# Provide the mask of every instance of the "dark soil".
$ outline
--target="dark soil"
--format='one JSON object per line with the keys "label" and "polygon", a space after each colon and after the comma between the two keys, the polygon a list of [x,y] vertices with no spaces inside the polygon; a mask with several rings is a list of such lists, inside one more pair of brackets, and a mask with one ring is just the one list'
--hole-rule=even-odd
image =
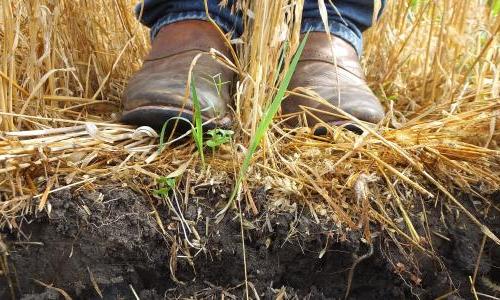
{"label": "dark soil", "polygon": [[[240,299],[244,297],[245,287],[240,220],[234,213],[229,213],[219,224],[215,223],[216,205],[220,194],[228,191],[207,189],[201,197],[193,197],[188,204],[181,204],[184,217],[196,228],[203,249],[199,250],[188,245],[178,218],[167,206],[125,188],[112,187],[98,192],[72,193],[68,191],[57,193],[50,199],[51,211],[28,216],[19,220],[20,230],[4,230],[2,239],[8,246],[6,257],[9,273],[0,278],[0,299],[64,299],[59,291],[45,287],[42,283],[64,290],[74,299],[101,299],[124,299],[145,299]],[[373,247],[363,243],[358,233],[341,231],[334,225],[327,222],[319,224],[313,222],[306,209],[299,209],[294,213],[272,213],[260,206],[261,215],[255,216],[245,213],[245,244],[250,297],[264,299],[343,299],[346,293],[349,272],[355,260],[359,260],[354,270],[349,299],[432,299],[456,290],[447,299],[471,299],[469,277],[473,274],[483,235],[477,228],[453,209],[429,209],[434,206],[429,202],[427,218],[433,234],[423,244],[429,249],[431,243],[439,256],[435,257],[424,254],[401,238],[397,244],[388,231],[378,228],[379,233],[373,240]],[[499,279],[500,250],[488,240],[485,245],[475,287],[479,292],[499,296],[493,283]],[[500,230],[498,210],[490,209],[487,220],[480,214],[485,209],[472,200],[463,201],[498,235]],[[415,224],[425,224],[421,207],[416,206],[413,215]],[[153,209],[153,201],[165,230],[163,234]],[[265,193],[257,190],[256,199],[265,199]],[[192,244],[196,238],[196,233],[187,233]],[[418,230],[421,236],[425,236],[423,225]],[[491,197],[492,203],[499,203],[498,197]]]}

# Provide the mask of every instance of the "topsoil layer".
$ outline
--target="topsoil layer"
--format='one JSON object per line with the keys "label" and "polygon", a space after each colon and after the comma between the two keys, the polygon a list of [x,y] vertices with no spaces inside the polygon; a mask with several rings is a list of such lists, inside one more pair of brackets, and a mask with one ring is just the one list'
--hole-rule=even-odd
{"label": "topsoil layer", "polygon": [[[187,244],[179,218],[165,205],[157,205],[158,215],[153,212],[152,200],[125,188],[116,187],[95,192],[73,193],[68,191],[57,193],[50,199],[51,211],[29,216],[19,220],[21,230],[11,231],[4,229],[2,239],[7,244],[8,252],[4,252],[8,267],[8,275],[0,278],[0,299],[63,299],[64,292],[74,299],[242,299],[245,295],[245,278],[240,219],[231,212],[219,223],[215,223],[216,205],[219,194],[226,191],[207,189],[201,197],[195,197],[185,206],[180,207],[187,222],[193,222],[203,247],[200,251]],[[474,272],[483,237],[478,228],[453,209],[436,208],[430,203],[426,211],[431,233],[426,248],[432,246],[438,255],[434,256],[423,253],[400,237],[397,245],[388,230],[372,226],[376,233],[371,247],[363,242],[358,232],[340,233],[335,225],[327,222],[318,224],[308,215],[307,209],[298,208],[295,213],[272,213],[261,207],[259,216],[245,215],[244,227],[246,263],[249,295],[254,299],[344,299],[350,280],[349,299],[429,299],[448,294],[444,299],[471,299],[469,278]],[[500,292],[495,282],[499,277],[500,249],[487,240],[479,264],[476,286],[478,292],[498,296]],[[500,236],[499,215],[497,209],[490,209],[486,219],[480,214],[485,211],[475,200],[464,198],[464,204]],[[422,207],[415,207],[412,215],[420,235],[425,237]],[[254,196],[261,203],[265,203],[265,192],[258,190]],[[162,220],[166,234],[158,227],[157,216]],[[197,233],[186,233],[191,242]],[[490,199],[493,203],[499,203],[497,196]]]}

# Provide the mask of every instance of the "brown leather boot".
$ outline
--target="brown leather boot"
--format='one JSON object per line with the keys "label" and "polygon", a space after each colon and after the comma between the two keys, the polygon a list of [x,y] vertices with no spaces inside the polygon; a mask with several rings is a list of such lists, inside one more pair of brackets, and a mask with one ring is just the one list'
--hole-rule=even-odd
{"label": "brown leather boot", "polygon": [[[162,128],[166,121],[174,117],[183,117],[193,122],[193,100],[185,98],[186,87],[190,65],[197,54],[207,52],[212,48],[216,49],[231,58],[229,50],[215,27],[210,22],[194,20],[173,23],[162,28],[153,41],[151,52],[146,58],[142,67],[130,80],[122,100],[123,106],[122,122],[139,126],[146,125],[158,130]],[[217,119],[206,127],[213,127],[219,123],[227,123],[227,106],[230,102],[230,84],[234,75],[232,71],[216,62],[209,54],[203,54],[197,62],[193,70],[193,76],[198,97],[200,101],[203,122],[215,118]],[[175,129],[180,132],[188,130],[190,126],[186,122],[178,121]],[[170,131],[175,122],[171,121],[168,126]]]}
{"label": "brown leather boot", "polygon": [[[333,48],[337,61],[338,73],[337,73],[333,59],[330,41],[324,32],[311,32],[294,74],[289,85],[289,90],[299,87],[309,88],[333,105],[356,117],[361,120],[377,124],[384,116],[384,110],[379,101],[367,85],[356,51],[352,46],[343,40],[332,36]],[[304,111],[299,106],[308,107],[339,115],[339,113],[319,102],[300,96],[291,95],[283,101],[282,110],[285,115]],[[346,123],[345,119],[328,114],[323,114],[314,110],[309,110],[324,122],[339,125]],[[307,123],[311,128],[318,123],[316,119],[307,114]],[[293,118],[289,124],[293,126],[298,126],[298,118]],[[320,127],[319,134],[324,134],[325,129]],[[337,94],[340,89],[340,102]],[[338,86],[336,74],[338,74]]]}

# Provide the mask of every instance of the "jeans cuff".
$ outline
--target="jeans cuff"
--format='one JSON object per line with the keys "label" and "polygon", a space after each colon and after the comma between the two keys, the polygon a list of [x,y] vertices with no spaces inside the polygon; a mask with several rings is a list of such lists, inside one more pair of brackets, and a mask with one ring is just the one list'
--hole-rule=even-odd
{"label": "jeans cuff", "polygon": [[[197,12],[181,12],[171,13],[167,14],[156,22],[151,28],[151,39],[154,39],[162,27],[173,23],[188,20],[200,20],[209,21],[208,17],[207,17],[205,12],[195,11]],[[216,16],[212,16],[212,18],[219,27],[226,33],[231,31],[235,29],[234,27],[220,18]]]}
{"label": "jeans cuff", "polygon": [[[363,48],[363,44],[362,40],[361,33],[359,35],[354,31],[350,28],[344,24],[336,21],[329,20],[329,29],[331,34],[342,39],[352,45],[356,51],[359,57],[361,56]],[[314,32],[325,32],[325,28],[323,23],[315,20],[314,21],[306,19],[302,21],[301,29],[301,33],[305,33],[309,31]]]}

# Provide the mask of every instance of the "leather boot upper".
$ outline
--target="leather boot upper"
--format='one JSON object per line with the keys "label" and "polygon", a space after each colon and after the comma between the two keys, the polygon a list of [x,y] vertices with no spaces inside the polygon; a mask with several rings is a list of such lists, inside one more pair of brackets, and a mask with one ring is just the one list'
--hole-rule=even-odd
{"label": "leather boot upper", "polygon": [[143,116],[137,121],[135,110],[147,107],[151,108],[160,107],[164,109],[169,107],[177,108],[190,113],[193,109],[193,101],[185,96],[190,66],[194,58],[201,53],[205,53],[198,60],[193,70],[193,77],[202,112],[204,119],[224,116],[227,111],[227,106],[230,101],[230,83],[234,76],[233,72],[219,63],[207,53],[212,47],[228,57],[230,52],[216,28],[209,22],[196,20],[178,22],[163,27],[154,39],[150,53],[146,58],[142,67],[130,80],[123,97],[124,117],[128,123],[145,123]]}
{"label": "leather boot upper", "polygon": [[[333,105],[356,117],[361,120],[373,123],[379,122],[384,116],[384,109],[366,83],[357,53],[351,45],[341,39],[332,36],[332,44],[324,32],[310,32],[307,42],[289,85],[289,91],[300,87],[310,89]],[[335,123],[343,119],[329,114],[322,114],[315,110],[319,110],[339,114],[329,107],[314,100],[296,95],[292,95],[283,101],[282,110],[284,114],[289,114],[303,111],[300,106],[315,108],[310,111],[324,122]],[[311,127],[319,121],[308,115],[306,120]],[[297,125],[298,118],[292,120],[293,125]],[[333,55],[335,55],[337,63],[336,69]]]}

